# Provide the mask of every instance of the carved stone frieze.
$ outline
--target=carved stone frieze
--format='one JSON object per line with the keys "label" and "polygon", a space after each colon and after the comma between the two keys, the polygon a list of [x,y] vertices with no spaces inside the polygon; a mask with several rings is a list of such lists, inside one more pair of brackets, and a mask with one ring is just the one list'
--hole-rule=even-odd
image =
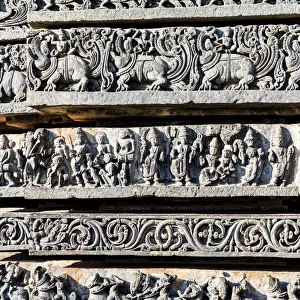
{"label": "carved stone frieze", "polygon": [[220,125],[174,126],[126,129],[122,128],[86,128],[50,130],[42,128],[19,135],[0,135],[0,154],[1,186],[16,187],[29,187],[34,186],[48,188],[65,188],[73,186],[89,188],[107,188],[124,187],[129,185],[138,186],[168,186],[173,187],[187,186],[191,187],[202,186],[232,186],[237,188],[263,186],[268,188],[291,185],[295,187],[299,185],[295,180],[298,173],[296,166],[298,155],[297,149],[299,141],[297,135],[298,125],[261,125],[221,124]]}
{"label": "carved stone frieze", "polygon": [[[255,277],[252,271],[246,273],[252,279],[247,279],[245,273],[242,281],[238,281],[241,272],[231,271],[224,272],[216,270],[197,271],[193,270],[194,278],[187,277],[184,270],[168,269],[158,274],[155,269],[135,270],[114,269],[110,271],[99,269],[88,270],[84,268],[77,268],[73,271],[67,268],[43,267],[47,264],[12,262],[8,261],[0,265],[1,272],[0,283],[0,295],[2,299],[14,300],[21,299],[27,300],[44,299],[92,299],[96,300],[103,299],[156,299],[184,300],[191,299],[197,300],[208,299],[256,299],[260,300],[271,299],[296,299],[286,291],[298,280],[297,274],[293,273],[288,276],[279,273],[280,279],[270,275],[258,273]],[[270,281],[276,284],[274,291],[270,292]],[[280,294],[275,292],[280,289]]]}
{"label": "carved stone frieze", "polygon": [[[170,256],[225,257],[233,256],[254,257],[298,257],[300,246],[299,226],[300,220],[298,215],[275,216],[258,215],[246,215],[162,215],[138,215],[118,214],[118,216],[106,214],[55,214],[12,213],[0,215],[0,237],[1,251],[13,250],[28,251],[32,255],[126,255],[145,256],[158,255]],[[213,280],[207,285],[213,291],[217,280]],[[297,293],[296,286],[291,285],[289,293]],[[236,290],[237,295],[243,292],[244,286]],[[275,289],[270,286],[270,294]],[[222,291],[226,290],[225,284]]]}
{"label": "carved stone frieze", "polygon": [[299,45],[300,30],[298,25],[251,25],[219,28],[211,26],[198,28],[190,27],[173,27],[158,29],[130,29],[86,28],[55,31],[41,30],[29,39],[28,78],[30,89],[52,91],[58,90],[89,91],[126,91],[130,89],[145,90],[179,90],[183,91],[224,89],[241,90],[294,90],[299,88],[298,81],[298,71],[300,62]]}

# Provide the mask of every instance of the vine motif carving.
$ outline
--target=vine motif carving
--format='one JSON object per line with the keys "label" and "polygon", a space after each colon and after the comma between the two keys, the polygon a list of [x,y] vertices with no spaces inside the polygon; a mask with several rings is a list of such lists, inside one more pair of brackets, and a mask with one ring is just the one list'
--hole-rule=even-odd
{"label": "vine motif carving", "polygon": [[[18,246],[36,251],[67,251],[85,253],[91,251],[108,252],[112,254],[122,252],[137,255],[141,252],[148,253],[160,251],[167,253],[180,253],[184,255],[199,255],[204,252],[213,255],[217,253],[244,253],[250,255],[256,253],[268,257],[269,253],[285,254],[290,253],[298,253],[300,246],[299,226],[300,222],[298,219],[273,219],[265,218],[257,219],[253,218],[245,219],[233,218],[229,219],[212,216],[211,218],[192,217],[188,218],[174,217],[173,220],[169,217],[155,218],[151,217],[131,218],[125,217],[116,218],[112,216],[102,217],[82,217],[76,218],[72,215],[59,218],[46,216],[34,217],[28,213],[24,218],[2,217],[0,225],[1,238],[0,242],[4,250],[8,247]],[[294,286],[290,285],[290,293],[298,293],[295,282]],[[239,292],[246,291],[244,286]]]}

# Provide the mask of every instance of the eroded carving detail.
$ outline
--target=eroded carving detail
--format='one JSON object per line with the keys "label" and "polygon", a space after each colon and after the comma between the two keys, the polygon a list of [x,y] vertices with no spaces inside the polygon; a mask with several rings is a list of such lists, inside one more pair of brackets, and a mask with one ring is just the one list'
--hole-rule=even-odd
{"label": "eroded carving detail", "polygon": [[212,26],[199,28],[189,27],[174,27],[158,29],[130,29],[90,28],[63,30],[56,32],[48,30],[41,31],[30,39],[28,77],[31,88],[35,90],[116,91],[125,91],[129,89],[172,90],[190,90],[231,89],[238,90],[259,89],[263,90],[298,89],[299,49],[300,31],[298,25],[267,25],[241,26],[216,28]]}
{"label": "eroded carving detail", "polygon": [[[73,136],[69,134],[56,136],[54,132],[41,128],[18,137],[4,135],[0,136],[0,178],[1,186],[28,186],[63,187],[75,185],[79,187],[107,187],[122,186],[134,184],[155,185],[201,185],[205,186],[231,184],[246,186],[266,185],[273,186],[281,185],[285,186],[293,181],[296,172],[293,169],[295,148],[291,134],[287,128],[271,125],[277,130],[274,135],[271,127],[267,130],[269,137],[265,136],[263,125],[260,132],[255,129],[239,124],[225,125],[203,125],[194,127],[182,126],[168,126],[164,128],[102,129],[91,134],[79,127]],[[265,153],[269,153],[268,157],[269,163],[265,161]]]}
{"label": "eroded carving detail", "polygon": [[53,251],[57,253],[62,250],[71,253],[89,254],[89,251],[97,251],[98,255],[108,252],[113,255],[119,255],[120,251],[125,255],[139,255],[140,251],[149,255],[153,252],[162,251],[166,255],[174,255],[178,253],[185,256],[206,254],[226,256],[230,253],[253,256],[258,255],[266,257],[275,255],[281,256],[297,254],[300,248],[299,219],[295,218],[283,219],[273,219],[269,217],[251,218],[238,217],[229,219],[213,215],[208,218],[197,216],[187,218],[183,216],[169,217],[171,216],[147,217],[133,217],[121,216],[117,218],[112,215],[100,216],[102,215],[85,216],[73,214],[56,217],[49,215],[34,216],[25,212],[23,217],[2,217],[0,221],[1,250],[5,250],[10,248],[22,250],[27,249],[33,250],[40,254],[44,251]]}

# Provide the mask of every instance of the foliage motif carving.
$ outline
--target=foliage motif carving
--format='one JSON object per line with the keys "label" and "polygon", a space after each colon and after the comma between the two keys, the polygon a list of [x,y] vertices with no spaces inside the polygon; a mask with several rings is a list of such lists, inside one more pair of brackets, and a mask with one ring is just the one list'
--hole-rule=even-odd
{"label": "foliage motif carving", "polygon": [[[258,218],[226,217],[218,217],[213,215],[207,218],[199,216],[188,217],[184,216],[135,217],[121,216],[117,218],[112,215],[103,216],[99,215],[87,216],[65,215],[61,217],[46,215],[35,216],[25,213],[23,217],[2,217],[0,224],[1,238],[0,242],[3,250],[19,246],[19,249],[28,249],[40,254],[44,251],[61,251],[72,253],[88,254],[95,251],[99,254],[109,253],[113,255],[123,254],[136,255],[150,255],[159,251],[167,255],[179,254],[186,256],[217,255],[226,256],[231,253],[237,256],[242,255],[254,256],[255,254],[266,257],[274,255],[281,256],[297,254],[300,248],[299,219],[292,217],[288,219],[263,217]],[[213,279],[207,284],[208,289],[215,292],[214,284],[219,284],[219,279]],[[289,286],[289,293],[298,294],[297,281]],[[241,288],[236,290],[237,296],[246,291],[246,282],[241,282]],[[221,294],[226,292],[226,285],[217,293]],[[188,298],[184,293],[182,297]]]}
{"label": "foliage motif carving", "polygon": [[29,50],[28,77],[30,88],[34,90],[117,91],[125,91],[129,89],[170,90],[209,90],[213,89],[254,90],[294,90],[299,88],[298,84],[299,54],[298,48],[300,31],[298,25],[267,25],[241,26],[218,28],[212,26],[199,28],[189,27],[174,27],[158,29],[129,29],[87,28],[64,30],[57,32],[43,30],[31,38]]}

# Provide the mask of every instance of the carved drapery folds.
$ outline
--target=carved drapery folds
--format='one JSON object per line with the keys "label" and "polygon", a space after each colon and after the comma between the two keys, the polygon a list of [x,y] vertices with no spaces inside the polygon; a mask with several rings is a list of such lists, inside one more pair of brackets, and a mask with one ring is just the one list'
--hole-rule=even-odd
{"label": "carved drapery folds", "polygon": [[110,187],[132,185],[219,186],[223,185],[250,186],[254,187],[258,185],[273,186],[284,186],[292,184],[298,171],[294,168],[297,157],[297,152],[294,142],[296,131],[299,127],[274,125],[257,125],[225,124],[221,125],[175,126],[123,129],[98,128],[76,129],[52,130],[40,128],[34,132],[30,131],[21,135],[0,135],[0,152],[1,156],[0,167],[0,186],[19,187],[33,186],[54,187],[60,188],[74,185],[81,187]]}
{"label": "carved drapery folds", "polygon": [[116,91],[125,91],[129,89],[145,90],[197,90],[224,89],[245,90],[249,89],[274,90],[291,90],[298,89],[298,72],[300,61],[299,47],[300,31],[298,25],[251,25],[219,28],[211,26],[199,28],[189,27],[173,27],[158,29],[127,29],[87,28],[55,31],[43,30],[30,39],[28,70],[28,77],[30,88],[34,90]]}
{"label": "carved drapery folds", "polygon": [[22,213],[16,217],[13,213],[9,216],[2,215],[0,221],[0,242],[2,251],[13,250],[29,251],[31,255],[56,255],[69,254],[88,255],[92,254],[103,255],[139,255],[146,256],[157,255],[158,251],[162,255],[229,257],[227,256],[292,257],[297,257],[300,247],[299,224],[300,220],[298,215],[291,215],[283,217],[276,215],[275,217],[262,215],[257,216],[199,215],[165,215],[143,216],[115,215],[83,214],[66,214],[56,215]]}

